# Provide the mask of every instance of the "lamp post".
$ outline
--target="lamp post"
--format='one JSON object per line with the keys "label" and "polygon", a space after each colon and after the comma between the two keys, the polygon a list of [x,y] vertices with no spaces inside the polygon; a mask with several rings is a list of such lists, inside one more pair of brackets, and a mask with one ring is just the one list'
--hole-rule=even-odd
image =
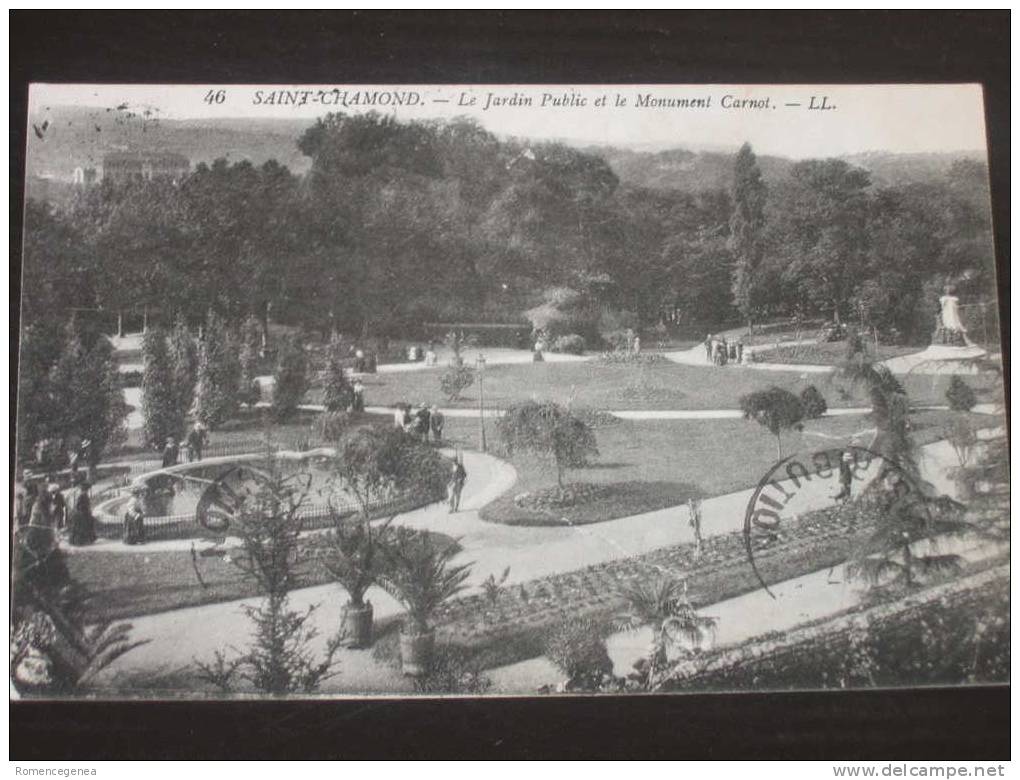
{"label": "lamp post", "polygon": [[479,388],[479,413],[480,435],[480,445],[482,453],[487,451],[486,440],[486,434],[484,416],[484,370],[486,361],[483,354],[479,353],[476,359],[476,364],[478,372]]}

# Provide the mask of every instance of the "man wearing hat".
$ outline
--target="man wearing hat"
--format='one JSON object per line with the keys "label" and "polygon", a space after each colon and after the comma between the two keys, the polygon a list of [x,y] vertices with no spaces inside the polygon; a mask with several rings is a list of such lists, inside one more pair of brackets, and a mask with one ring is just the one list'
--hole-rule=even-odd
{"label": "man wearing hat", "polygon": [[162,456],[162,467],[165,468],[176,464],[178,459],[178,450],[177,445],[173,437],[167,437]]}

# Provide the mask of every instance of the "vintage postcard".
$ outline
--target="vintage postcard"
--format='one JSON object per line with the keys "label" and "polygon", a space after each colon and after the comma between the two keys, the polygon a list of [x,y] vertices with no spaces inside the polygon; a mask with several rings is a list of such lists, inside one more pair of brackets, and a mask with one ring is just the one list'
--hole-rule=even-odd
{"label": "vintage postcard", "polygon": [[47,698],[639,694],[1008,683],[1010,656],[1008,449],[983,100],[980,85],[33,85],[30,90],[23,247],[12,574],[11,697]]}

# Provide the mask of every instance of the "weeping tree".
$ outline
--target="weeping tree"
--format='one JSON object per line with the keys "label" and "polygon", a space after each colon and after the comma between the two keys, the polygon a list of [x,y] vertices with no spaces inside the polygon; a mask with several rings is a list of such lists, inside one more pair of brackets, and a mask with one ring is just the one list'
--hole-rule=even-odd
{"label": "weeping tree", "polygon": [[532,453],[541,457],[549,457],[555,463],[559,488],[563,487],[563,476],[566,469],[584,467],[590,457],[599,455],[594,430],[583,420],[576,416],[567,408],[553,402],[527,401],[510,406],[497,422],[497,428],[509,456],[519,452]]}

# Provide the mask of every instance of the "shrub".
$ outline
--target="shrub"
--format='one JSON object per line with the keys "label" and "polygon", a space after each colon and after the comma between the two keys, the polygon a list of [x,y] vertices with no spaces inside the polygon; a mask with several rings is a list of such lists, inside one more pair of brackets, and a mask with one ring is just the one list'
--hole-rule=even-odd
{"label": "shrub", "polygon": [[343,410],[332,412],[328,411],[324,413],[317,418],[317,426],[318,432],[323,441],[330,442],[336,442],[340,440],[347,431],[351,423],[351,417],[349,413]]}
{"label": "shrub", "polygon": [[555,353],[561,353],[579,355],[583,354],[585,349],[585,341],[579,334],[568,334],[566,335],[557,337],[552,344],[551,351]]}
{"label": "shrub", "polygon": [[822,417],[827,411],[827,403],[819,390],[814,385],[810,385],[801,392],[800,397],[801,404],[803,408],[805,418],[810,419],[816,419]]}
{"label": "shrub", "polygon": [[612,675],[613,667],[602,633],[599,628],[590,618],[571,618],[552,631],[547,640],[545,654],[567,677],[565,688],[568,691],[595,691],[600,689],[605,678]]}
{"label": "shrub", "polygon": [[543,292],[543,303],[525,312],[524,315],[532,325],[534,331],[540,331],[552,337],[574,333],[579,333],[596,337],[598,324],[585,296],[574,289],[563,287],[550,287]]}
{"label": "shrub", "polygon": [[634,331],[630,329],[603,332],[602,337],[609,348],[615,352],[630,353],[632,350],[634,335]]}
{"label": "shrub", "polygon": [[342,364],[338,354],[334,351],[329,358],[325,373],[323,402],[327,412],[342,412],[350,408],[354,402],[354,391],[344,372]]}
{"label": "shrub", "polygon": [[952,411],[970,411],[976,404],[977,400],[973,390],[966,383],[960,376],[954,375],[951,380],[949,386],[946,391],[945,396]]}
{"label": "shrub", "polygon": [[458,365],[460,366],[453,366],[440,377],[440,388],[449,401],[460,399],[462,391],[473,384],[475,380],[474,369],[468,366]]}
{"label": "shrub", "polygon": [[289,339],[284,342],[279,354],[279,360],[275,374],[272,405],[274,414],[277,420],[286,420],[293,416],[308,389],[307,362],[302,346],[295,339]]}
{"label": "shrub", "polygon": [[[621,337],[626,338],[629,331],[631,343],[635,331],[639,324],[637,316],[633,312],[611,309],[602,311],[599,317],[598,326],[598,332],[603,341],[617,348],[616,341]],[[625,348],[629,349],[631,344],[627,343]]]}

